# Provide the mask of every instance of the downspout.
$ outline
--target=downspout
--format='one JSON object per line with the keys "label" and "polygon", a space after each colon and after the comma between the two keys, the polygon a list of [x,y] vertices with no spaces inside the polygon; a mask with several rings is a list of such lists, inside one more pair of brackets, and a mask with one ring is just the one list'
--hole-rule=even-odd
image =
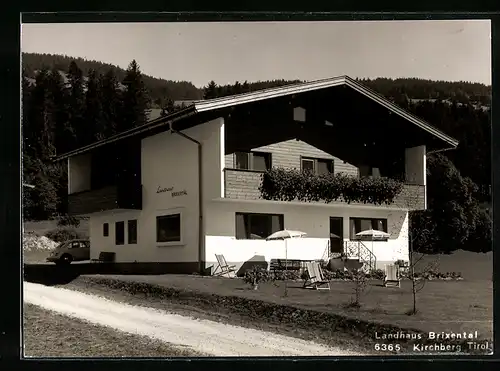
{"label": "downspout", "polygon": [[176,130],[172,128],[172,123],[170,123],[170,132],[177,134],[192,142],[197,144],[198,148],[198,179],[199,177],[198,185],[199,203],[198,201],[199,215],[199,229],[198,238],[199,242],[198,251],[198,257],[199,273],[203,274],[205,270],[204,262],[205,256],[205,247],[204,228],[203,207],[204,201],[203,194],[202,161],[202,144],[197,140],[183,133]]}

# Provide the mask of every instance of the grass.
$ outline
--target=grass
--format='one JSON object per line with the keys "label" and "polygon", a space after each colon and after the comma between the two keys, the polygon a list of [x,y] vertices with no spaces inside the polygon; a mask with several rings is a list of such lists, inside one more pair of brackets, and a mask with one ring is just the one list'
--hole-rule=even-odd
{"label": "grass", "polygon": [[244,284],[242,280],[182,275],[164,275],[160,276],[81,276],[65,287],[101,295],[110,299],[177,312],[195,317],[221,321],[232,324],[276,332],[281,334],[345,347],[349,349],[373,353],[376,331],[389,331],[448,332],[478,331],[479,338],[492,339],[492,283],[485,281],[431,281],[419,294],[419,312],[412,317],[406,314],[411,307],[410,282],[403,282],[401,289],[380,287],[378,282],[372,282],[361,302],[361,308],[348,305],[353,295],[353,284],[349,282],[332,282],[330,291],[317,291],[301,289],[301,282],[289,282],[288,297],[283,297],[283,281],[278,288],[271,283],[261,284],[256,291]]}
{"label": "grass", "polygon": [[302,282],[288,282],[288,297],[283,297],[283,282],[278,283],[279,287],[271,283],[260,284],[258,290],[252,290],[239,279],[222,279],[183,275],[161,275],[157,276],[112,276],[121,280],[148,283],[183,290],[194,291],[225,296],[237,296],[279,304],[284,304],[321,312],[331,312],[353,318],[412,328],[427,332],[450,332],[477,331],[483,337],[492,339],[493,298],[493,283],[489,281],[427,281],[423,290],[417,294],[417,308],[419,312],[414,316],[409,316],[405,313],[412,307],[411,281],[402,281],[400,289],[382,287],[378,281],[371,281],[361,299],[362,306],[359,310],[345,305],[352,300],[354,284],[350,282],[336,281],[330,283],[331,291],[319,291],[301,289]]}
{"label": "grass", "polygon": [[46,259],[49,255],[51,251],[47,250],[33,250],[31,251],[23,251],[23,259],[24,263],[31,264],[43,263],[47,263]]}
{"label": "grass", "polygon": [[[493,252],[483,253],[476,253],[462,250],[458,250],[451,254],[425,255],[416,265],[416,269],[417,271],[431,263],[436,262],[438,263],[438,270],[441,272],[460,272],[465,280],[491,280],[493,272]],[[415,258],[418,260],[422,256],[419,254],[415,254]]]}
{"label": "grass", "polygon": [[143,295],[124,290],[114,289],[105,284],[99,283],[88,277],[81,276],[72,282],[61,287],[99,296],[115,301],[132,305],[153,308],[189,317],[249,328],[320,343],[340,347],[365,354],[373,354],[373,346],[360,343],[358,338],[353,338],[350,334],[338,333],[333,337],[319,329],[304,328],[300,326],[292,325],[279,320],[269,320],[261,318],[251,317],[222,305],[214,305],[210,299],[202,298],[167,298],[157,294],[149,295]]}
{"label": "grass", "polygon": [[83,321],[49,311],[34,305],[24,304],[24,357],[31,357],[168,357],[185,357],[202,355],[189,349],[178,347],[145,337],[125,333],[101,326],[94,325]]}

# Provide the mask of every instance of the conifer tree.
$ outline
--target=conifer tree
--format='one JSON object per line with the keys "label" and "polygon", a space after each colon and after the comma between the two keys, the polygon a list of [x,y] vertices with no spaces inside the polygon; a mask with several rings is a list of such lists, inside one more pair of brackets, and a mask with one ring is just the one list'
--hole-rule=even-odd
{"label": "conifer tree", "polygon": [[118,133],[145,124],[150,110],[150,101],[139,66],[135,60],[133,60],[128,67],[126,75],[122,83],[125,87],[125,90],[122,94],[122,113],[120,121],[118,123]]}
{"label": "conifer tree", "polygon": [[232,89],[232,94],[241,94],[243,91],[242,86],[239,81],[236,81]]}
{"label": "conifer tree", "polygon": [[104,128],[104,136],[109,137],[117,133],[120,109],[120,96],[118,88],[118,82],[113,70],[110,69],[104,74],[99,77],[99,93],[101,105],[101,117]]}
{"label": "conifer tree", "polygon": [[212,99],[217,97],[217,84],[213,80],[209,82],[209,84],[204,89],[204,99]]}
{"label": "conifer tree", "polygon": [[67,86],[69,124],[75,134],[76,140],[76,144],[71,143],[71,147],[80,147],[90,143],[91,133],[87,126],[84,117],[84,108],[85,102],[83,73],[74,60],[69,65],[67,76],[68,81]]}
{"label": "conifer tree", "polygon": [[57,69],[53,68],[47,78],[47,102],[46,107],[52,123],[53,131],[53,137],[56,154],[61,154],[69,151],[75,146],[76,142],[75,134],[69,122],[69,111],[67,106],[68,101],[63,79],[60,73]]}
{"label": "conifer tree", "polygon": [[57,167],[51,164],[50,157],[55,154],[54,135],[58,110],[56,106],[60,103],[57,99],[57,92],[54,88],[54,81],[47,69],[43,69],[37,74],[34,87],[24,82],[23,86],[26,90],[23,94],[23,132],[25,136],[23,151],[23,173],[25,181],[35,185],[35,190],[23,190],[23,203],[26,218],[39,220],[49,218],[57,209],[59,201],[56,184],[59,173]]}
{"label": "conifer tree", "polygon": [[105,125],[102,119],[102,103],[100,99],[99,80],[96,71],[92,69],[88,71],[86,86],[87,88],[85,94],[85,113],[84,117],[86,122],[86,127],[89,128],[91,133],[90,142],[95,142],[105,138]]}
{"label": "conifer tree", "polygon": [[48,111],[49,106],[48,97],[49,73],[47,69],[42,69],[37,75],[35,81],[35,85],[32,91],[32,95],[30,100],[29,113],[28,112],[31,134],[31,141],[30,145],[34,156],[44,161],[48,159],[55,154],[54,142],[53,138],[54,128],[50,115]]}
{"label": "conifer tree", "polygon": [[245,93],[250,92],[250,86],[247,80],[246,79],[242,85],[242,92]]}

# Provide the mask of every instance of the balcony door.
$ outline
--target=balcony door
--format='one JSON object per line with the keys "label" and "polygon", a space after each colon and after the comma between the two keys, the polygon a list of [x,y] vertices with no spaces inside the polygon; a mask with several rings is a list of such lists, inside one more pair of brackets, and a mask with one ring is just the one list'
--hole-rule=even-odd
{"label": "balcony door", "polygon": [[330,253],[343,253],[343,217],[330,217]]}

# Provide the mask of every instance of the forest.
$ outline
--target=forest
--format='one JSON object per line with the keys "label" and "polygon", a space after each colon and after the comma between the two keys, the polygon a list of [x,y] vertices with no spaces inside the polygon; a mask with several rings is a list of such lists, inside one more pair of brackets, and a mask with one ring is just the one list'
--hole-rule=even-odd
{"label": "forest", "polygon": [[[57,55],[24,53],[22,60],[23,77],[22,86],[23,173],[25,182],[35,185],[35,189],[23,188],[23,210],[25,219],[44,220],[66,214],[67,166],[52,163],[51,157],[146,123],[149,109],[162,108],[164,114],[177,110],[174,101],[208,99],[248,92],[300,82],[300,80],[245,81],[222,85],[210,80],[204,88],[197,88],[191,82],[159,79],[143,74],[136,60],[131,62],[126,70],[105,63]],[[357,80],[460,141],[456,150],[428,156],[428,211],[414,213],[411,219],[414,235],[419,236],[416,248],[421,251],[452,251],[459,248],[485,252],[491,250],[491,128],[490,117],[491,87],[476,83],[435,81],[412,78],[400,79],[377,78]],[[455,236],[450,244],[450,236]]]}

